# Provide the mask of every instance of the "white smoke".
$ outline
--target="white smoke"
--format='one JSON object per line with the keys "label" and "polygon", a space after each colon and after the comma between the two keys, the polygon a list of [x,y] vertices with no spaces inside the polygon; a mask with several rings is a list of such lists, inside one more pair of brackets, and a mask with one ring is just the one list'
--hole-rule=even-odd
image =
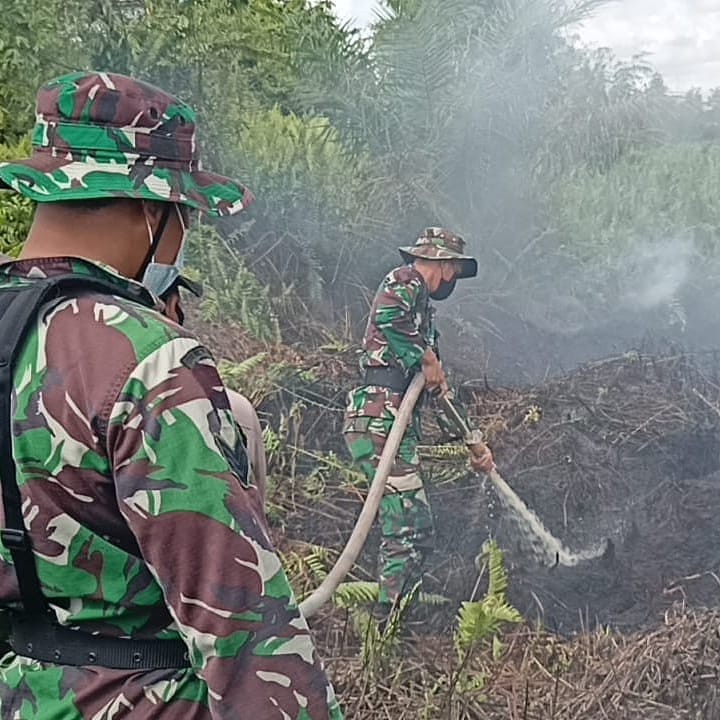
{"label": "white smoke", "polygon": [[663,306],[674,307],[679,301],[679,294],[690,277],[692,261],[695,254],[694,244],[691,240],[674,238],[652,242],[645,241],[636,244],[630,253],[619,266],[622,292],[620,301],[622,306],[635,310],[652,310]]}

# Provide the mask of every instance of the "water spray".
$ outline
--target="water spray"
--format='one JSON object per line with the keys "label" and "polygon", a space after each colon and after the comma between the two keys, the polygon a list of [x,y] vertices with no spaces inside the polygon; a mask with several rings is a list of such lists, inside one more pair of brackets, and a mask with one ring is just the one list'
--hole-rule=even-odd
{"label": "water spray", "polygon": [[[525,535],[534,554],[544,564],[572,567],[584,562],[602,557],[611,550],[611,544],[608,538],[595,547],[574,553],[566,547],[549,531],[538,517],[514,491],[498,472],[497,468],[493,466],[488,475],[503,505],[515,515],[521,532]],[[466,445],[472,454],[479,456],[483,454],[487,448],[481,432],[470,428],[447,395],[438,399],[448,417],[462,434]]]}

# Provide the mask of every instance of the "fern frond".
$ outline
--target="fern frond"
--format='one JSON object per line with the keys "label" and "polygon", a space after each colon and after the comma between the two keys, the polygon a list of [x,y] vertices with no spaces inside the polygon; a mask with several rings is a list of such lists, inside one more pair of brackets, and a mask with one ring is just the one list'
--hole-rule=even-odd
{"label": "fern frond", "polygon": [[246,395],[252,404],[257,406],[269,395],[274,391],[274,380],[271,367],[265,367],[269,357],[267,352],[260,352],[239,362],[232,361],[227,359],[221,359],[218,364],[218,371],[225,385]]}
{"label": "fern frond", "polygon": [[474,602],[464,601],[458,613],[458,623],[455,635],[455,645],[458,650],[465,650],[469,648],[475,643],[494,635],[497,629],[497,621],[487,612],[486,608],[482,602]]}
{"label": "fern frond", "polygon": [[453,459],[458,459],[465,460],[469,455],[469,451],[465,445],[453,444],[447,444],[438,445],[419,445],[417,449],[419,454],[422,459],[438,459],[442,460]]}
{"label": "fern frond", "polygon": [[502,552],[494,540],[488,540],[483,545],[481,556],[485,561],[489,570],[488,591],[480,601],[467,601],[462,603],[457,618],[457,628],[455,634],[455,647],[458,652],[470,651],[474,645],[488,639],[492,640],[493,653],[499,653],[501,649],[499,635],[502,623],[518,623],[523,621],[521,614],[506,601],[507,576],[503,563]]}
{"label": "fern frond", "polygon": [[502,622],[516,624],[522,622],[523,618],[519,611],[511,605],[507,603],[503,603],[493,609],[494,614],[498,621],[498,622]]}
{"label": "fern frond", "polygon": [[488,564],[489,572],[488,592],[487,594],[489,598],[503,598],[508,585],[507,574],[503,562],[503,555],[495,540],[486,540],[481,551]]}
{"label": "fern frond", "polygon": [[419,603],[433,607],[438,607],[449,603],[451,599],[440,594],[420,592],[419,593],[417,598]]}
{"label": "fern frond", "polygon": [[327,549],[321,546],[313,546],[311,552],[303,558],[303,561],[318,580],[324,580],[327,575],[327,569],[326,565],[327,557]]}
{"label": "fern frond", "polygon": [[337,607],[344,608],[355,608],[362,605],[371,605],[377,601],[379,592],[378,582],[360,581],[350,581],[339,584],[332,598],[333,602]]}
{"label": "fern frond", "polygon": [[[349,581],[340,584],[333,597],[333,601],[336,606],[342,608],[354,608],[363,605],[370,605],[378,601],[379,587],[377,582],[363,581]],[[417,592],[417,602],[431,606],[440,606],[449,603],[451,599],[439,594]]]}
{"label": "fern frond", "polygon": [[219,365],[219,369],[224,381],[231,383],[240,384],[247,380],[254,371],[261,366],[268,356],[268,352],[260,352],[239,362],[233,362],[225,359],[221,359]]}
{"label": "fern frond", "polygon": [[227,243],[214,227],[207,225],[198,225],[191,231],[188,241],[188,259],[193,266],[199,269],[206,281],[206,294],[200,305],[201,314],[208,321],[223,322],[236,321],[251,335],[261,340],[278,341],[276,318],[267,291],[239,254]]}

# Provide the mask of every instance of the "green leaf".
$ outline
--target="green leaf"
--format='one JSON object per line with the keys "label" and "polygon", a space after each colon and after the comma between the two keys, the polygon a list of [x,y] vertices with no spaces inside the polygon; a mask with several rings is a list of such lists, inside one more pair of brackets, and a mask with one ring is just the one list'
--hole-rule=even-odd
{"label": "green leaf", "polygon": [[520,623],[523,619],[520,613],[506,601],[505,594],[507,587],[507,576],[503,563],[502,553],[495,540],[488,540],[483,545],[481,555],[487,565],[489,573],[488,589],[484,597],[478,601],[466,601],[462,603],[458,615],[455,636],[455,646],[458,653],[469,651],[476,645],[486,640],[491,640],[493,652],[501,649],[499,634],[503,623]]}

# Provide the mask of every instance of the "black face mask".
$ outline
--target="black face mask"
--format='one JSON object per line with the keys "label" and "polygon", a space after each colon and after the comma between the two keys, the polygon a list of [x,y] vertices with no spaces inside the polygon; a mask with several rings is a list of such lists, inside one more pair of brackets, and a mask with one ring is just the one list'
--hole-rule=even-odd
{"label": "black face mask", "polygon": [[434,300],[440,301],[449,297],[455,289],[456,279],[454,276],[452,280],[441,280],[438,288],[434,291],[429,293],[430,297]]}

